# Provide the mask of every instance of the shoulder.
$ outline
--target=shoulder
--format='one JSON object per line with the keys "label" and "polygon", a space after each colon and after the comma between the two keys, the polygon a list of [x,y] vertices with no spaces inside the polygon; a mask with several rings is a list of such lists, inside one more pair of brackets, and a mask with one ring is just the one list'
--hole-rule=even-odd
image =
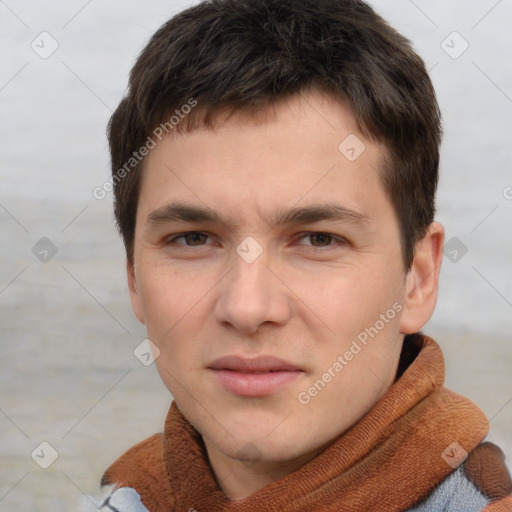
{"label": "shoulder", "polygon": [[163,456],[163,437],[161,433],[157,433],[132,447],[123,454],[106,470],[101,479],[102,486],[115,484],[125,486],[130,486],[130,482],[138,480],[145,475],[150,476],[162,471],[164,465]]}
{"label": "shoulder", "polygon": [[77,512],[150,512],[144,505],[139,494],[135,489],[128,487],[123,487],[115,489],[114,486],[110,486],[104,489],[104,493],[100,498],[86,495],[78,506]]}
{"label": "shoulder", "polygon": [[174,497],[173,491],[167,476],[167,471],[163,453],[163,435],[159,433],[152,436],[132,447],[119,457],[104,473],[101,480],[101,487],[110,486],[111,490],[104,498],[99,510],[103,512],[147,512],[153,510],[161,510],[164,505],[171,512],[169,508],[173,509]]}
{"label": "shoulder", "polygon": [[464,463],[461,465],[444,480],[422,501],[412,508],[409,512],[472,512],[493,511],[512,512],[512,500],[510,496],[512,489],[511,478],[505,462],[505,458],[501,449],[493,443],[486,442],[481,444],[470,453]]}
{"label": "shoulder", "polygon": [[141,497],[135,489],[128,487],[122,487],[107,496],[99,507],[99,512],[149,512],[148,510],[141,501]]}

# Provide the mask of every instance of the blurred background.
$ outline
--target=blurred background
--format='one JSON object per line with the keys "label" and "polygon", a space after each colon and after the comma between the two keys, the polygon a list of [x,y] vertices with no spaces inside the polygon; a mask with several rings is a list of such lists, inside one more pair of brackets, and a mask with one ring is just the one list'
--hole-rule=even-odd
{"label": "blurred background", "polygon": [[[99,480],[106,467],[127,448],[161,429],[171,400],[152,365],[144,366],[133,353],[146,335],[131,312],[125,279],[124,252],[113,222],[111,194],[101,201],[91,195],[110,175],[105,128],[109,118],[124,93],[129,71],[139,51],[158,27],[192,1],[84,0],[52,1],[0,0],[0,510],[76,510],[77,503],[99,493]],[[512,2],[508,0],[374,0],[371,4],[396,28],[410,38],[430,70],[444,118],[444,133],[437,219],[445,225],[447,236],[438,308],[424,331],[438,340],[446,354],[448,386],[475,401],[491,419],[491,439],[499,443],[512,461],[512,141]]]}

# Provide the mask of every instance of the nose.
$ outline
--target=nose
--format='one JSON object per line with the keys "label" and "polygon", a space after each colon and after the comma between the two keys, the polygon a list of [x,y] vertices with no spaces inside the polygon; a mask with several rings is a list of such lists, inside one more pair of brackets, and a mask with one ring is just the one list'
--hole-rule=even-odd
{"label": "nose", "polygon": [[255,334],[261,325],[268,323],[279,325],[284,325],[288,320],[291,312],[289,298],[286,292],[286,286],[280,281],[275,272],[270,269],[269,259],[264,252],[257,260],[249,263],[236,254],[233,259],[234,267],[221,282],[220,294],[215,307],[215,314],[218,322],[225,325],[229,325],[241,333],[246,334]]}

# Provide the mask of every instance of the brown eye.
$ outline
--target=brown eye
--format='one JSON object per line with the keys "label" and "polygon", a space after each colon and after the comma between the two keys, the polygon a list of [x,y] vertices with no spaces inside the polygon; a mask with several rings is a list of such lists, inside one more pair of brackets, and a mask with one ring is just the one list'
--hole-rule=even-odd
{"label": "brown eye", "polygon": [[200,233],[189,233],[184,235],[184,239],[185,239],[188,245],[202,245],[206,240],[208,238],[206,234]]}
{"label": "brown eye", "polygon": [[297,246],[301,246],[301,250],[308,250],[319,254],[343,248],[348,242],[342,237],[323,232],[305,232],[298,240]]}
{"label": "brown eye", "polygon": [[323,233],[313,233],[309,235],[309,238],[313,246],[328,246],[333,241],[333,237],[331,235]]}
{"label": "brown eye", "polygon": [[[205,245],[209,237],[205,234],[200,232],[190,232],[175,236],[167,242],[171,243],[177,243],[178,245],[193,246],[198,246]],[[177,241],[181,239],[185,241],[183,242]]]}

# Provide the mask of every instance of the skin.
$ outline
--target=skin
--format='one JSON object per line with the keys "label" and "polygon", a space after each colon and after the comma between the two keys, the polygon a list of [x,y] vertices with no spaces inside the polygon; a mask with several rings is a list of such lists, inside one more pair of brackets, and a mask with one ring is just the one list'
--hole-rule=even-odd
{"label": "skin", "polygon": [[[184,415],[203,437],[213,474],[227,497],[238,501],[304,465],[361,418],[374,406],[394,381],[404,334],[416,332],[428,321],[435,307],[444,233],[441,224],[432,223],[425,238],[417,244],[412,268],[404,270],[398,221],[378,176],[385,148],[361,135],[347,105],[316,92],[284,99],[254,115],[238,112],[228,119],[220,115],[215,130],[199,129],[163,139],[147,157],[140,193],[135,232],[134,263],[127,265],[132,306],[138,319],[146,325],[149,337],[161,352],[155,363],[163,380]],[[207,367],[214,359],[231,354],[252,358],[262,354],[276,356],[297,366],[304,371],[295,379],[266,397],[237,396],[223,388]],[[297,400],[300,393],[308,390],[350,347],[354,339],[397,302],[402,310],[306,405]],[[294,222],[273,226],[273,215],[286,208],[338,204],[355,214],[346,218]],[[161,213],[166,204],[178,203],[215,210],[223,222],[171,220]],[[355,134],[367,147],[355,161],[349,161],[337,148],[349,134]],[[250,235],[264,250],[256,260],[248,264],[235,250]],[[203,233],[178,238],[189,231]]]}

